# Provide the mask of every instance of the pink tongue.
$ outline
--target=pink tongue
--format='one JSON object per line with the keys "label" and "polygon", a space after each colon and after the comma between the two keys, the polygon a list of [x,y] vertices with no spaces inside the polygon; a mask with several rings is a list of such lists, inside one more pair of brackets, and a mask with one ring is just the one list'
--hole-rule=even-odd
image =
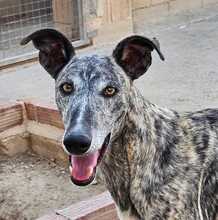
{"label": "pink tongue", "polygon": [[84,156],[79,156],[71,155],[71,161],[72,169],[71,176],[76,180],[80,181],[84,181],[88,180],[93,176],[95,171],[95,167],[97,166],[97,161],[99,156],[99,152],[98,151]]}

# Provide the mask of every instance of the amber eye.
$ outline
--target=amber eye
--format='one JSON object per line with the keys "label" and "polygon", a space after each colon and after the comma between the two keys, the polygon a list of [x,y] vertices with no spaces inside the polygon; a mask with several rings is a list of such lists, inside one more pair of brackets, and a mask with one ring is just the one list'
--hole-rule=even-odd
{"label": "amber eye", "polygon": [[68,83],[65,83],[61,85],[60,88],[62,92],[66,95],[68,95],[72,93],[74,88],[72,84]]}
{"label": "amber eye", "polygon": [[103,90],[103,95],[107,97],[111,97],[115,95],[117,91],[117,89],[113,87],[109,86],[107,87]]}

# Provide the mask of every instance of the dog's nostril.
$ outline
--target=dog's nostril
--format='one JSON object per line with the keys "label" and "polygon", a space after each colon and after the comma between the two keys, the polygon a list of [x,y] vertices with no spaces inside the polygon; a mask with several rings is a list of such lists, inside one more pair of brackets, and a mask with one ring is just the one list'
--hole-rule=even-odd
{"label": "dog's nostril", "polygon": [[89,148],[91,144],[91,139],[88,137],[84,135],[78,134],[72,134],[66,137],[65,137],[63,142],[65,146],[69,153],[73,154],[77,154],[77,155],[85,153]]}

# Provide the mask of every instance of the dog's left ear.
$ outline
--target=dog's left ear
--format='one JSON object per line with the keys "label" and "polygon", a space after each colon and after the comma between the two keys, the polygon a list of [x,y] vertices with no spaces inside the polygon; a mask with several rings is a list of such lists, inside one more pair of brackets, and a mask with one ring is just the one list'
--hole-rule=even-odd
{"label": "dog's left ear", "polygon": [[56,30],[52,29],[42,29],[33,33],[26,37],[21,41],[21,45],[24,45],[32,41],[35,48],[39,50],[39,61],[40,63],[49,74],[55,79],[57,78],[58,74],[60,71],[69,61],[75,54],[75,53],[74,49],[71,43],[63,34]]}
{"label": "dog's left ear", "polygon": [[157,39],[155,37],[151,40],[147,38],[140,36],[135,35],[124,39],[118,44],[113,52],[113,56],[117,64],[123,68],[123,69],[129,77],[133,80],[138,78],[146,72],[150,66],[152,62],[151,52],[155,49],[159,55],[161,60],[165,59],[161,51],[160,50],[160,45]]}

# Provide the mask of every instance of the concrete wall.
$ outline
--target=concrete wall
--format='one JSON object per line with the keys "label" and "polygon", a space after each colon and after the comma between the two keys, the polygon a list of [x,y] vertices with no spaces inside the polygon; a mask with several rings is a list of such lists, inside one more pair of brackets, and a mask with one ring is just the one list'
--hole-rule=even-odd
{"label": "concrete wall", "polygon": [[77,2],[78,4],[78,2],[74,0],[53,0],[52,3],[53,13],[54,27],[66,35],[69,39],[74,40],[79,40],[80,36],[79,35],[79,14]]}
{"label": "concrete wall", "polygon": [[85,13],[85,23],[87,29],[88,37],[91,38],[94,45],[113,41],[121,38],[132,33],[133,28],[132,27],[132,11],[131,0],[88,0],[90,1],[85,1],[83,6]]}

